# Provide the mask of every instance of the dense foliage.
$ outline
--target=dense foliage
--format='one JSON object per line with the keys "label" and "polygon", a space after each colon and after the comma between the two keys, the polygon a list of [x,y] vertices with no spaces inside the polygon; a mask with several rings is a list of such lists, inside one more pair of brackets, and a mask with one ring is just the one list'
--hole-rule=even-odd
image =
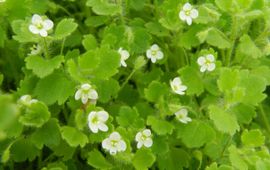
{"label": "dense foliage", "polygon": [[0,153],[1,159],[0,170],[46,170],[123,169],[127,170],[134,169],[142,170],[147,169],[175,170],[188,169],[227,170],[235,169],[242,170],[270,170],[270,101],[269,95],[270,75],[270,0],[90,0],[0,0]]}

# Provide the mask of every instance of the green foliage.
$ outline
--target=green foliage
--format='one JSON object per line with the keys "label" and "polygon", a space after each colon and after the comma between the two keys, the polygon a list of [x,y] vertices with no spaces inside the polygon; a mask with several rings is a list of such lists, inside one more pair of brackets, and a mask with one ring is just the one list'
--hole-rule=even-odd
{"label": "green foliage", "polygon": [[[218,170],[270,170],[269,140],[270,136],[269,101],[270,69],[270,4],[268,0],[198,0],[194,1],[178,0],[87,0],[83,1],[67,0],[63,1],[51,0],[0,0],[0,162],[0,170],[9,169],[45,170],[106,169],[110,170],[131,169],[191,170],[195,169]],[[187,6],[187,1],[192,7],[192,11],[186,11],[182,8]],[[153,59],[161,59],[153,64]]]}

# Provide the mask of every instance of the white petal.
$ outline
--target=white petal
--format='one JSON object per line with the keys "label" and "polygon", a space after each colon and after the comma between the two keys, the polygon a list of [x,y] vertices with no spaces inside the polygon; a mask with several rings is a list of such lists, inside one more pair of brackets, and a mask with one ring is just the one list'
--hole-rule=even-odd
{"label": "white petal", "polygon": [[96,90],[92,89],[91,89],[88,94],[88,96],[90,99],[94,99],[94,100],[98,99],[98,94]]}
{"label": "white petal", "polygon": [[215,68],[215,63],[211,63],[210,65],[209,63],[207,70],[209,71],[213,71]]}
{"label": "white petal", "polygon": [[149,129],[145,129],[143,132],[144,135],[148,137],[151,136],[151,130]]}
{"label": "white petal", "polygon": [[200,71],[201,72],[205,72],[207,68],[207,67],[208,66],[205,65],[201,66]]}
{"label": "white petal", "polygon": [[215,58],[212,54],[208,54],[206,57],[206,59],[212,62],[216,61],[215,60]]}
{"label": "white petal", "polygon": [[47,19],[43,22],[44,29],[45,28],[47,30],[49,30],[53,28],[54,24],[51,20]]}
{"label": "white petal", "polygon": [[151,138],[147,138],[144,143],[144,146],[149,147],[151,147],[153,143],[153,140]]}
{"label": "white petal", "polygon": [[93,133],[97,133],[98,131],[98,127],[99,129],[98,125],[94,124],[90,122],[88,124],[90,129]]}
{"label": "white petal", "polygon": [[91,87],[91,85],[86,83],[84,84],[82,84],[81,87],[83,90],[89,90]]}
{"label": "white petal", "polygon": [[39,34],[39,31],[36,26],[32,25],[29,25],[29,31],[33,33],[34,34]]}
{"label": "white petal", "polygon": [[115,155],[117,153],[117,149],[115,148],[110,148],[110,153],[111,155]]}
{"label": "white petal", "polygon": [[186,117],[188,113],[187,109],[184,109],[184,108],[179,111],[184,117]]}
{"label": "white petal", "polygon": [[184,95],[185,93],[185,92],[181,90],[178,90],[174,92],[180,95]]}
{"label": "white petal", "polygon": [[155,63],[157,61],[155,57],[152,57],[151,60],[152,63]]}
{"label": "white petal", "polygon": [[195,19],[196,18],[197,18],[199,14],[198,11],[199,10],[193,9],[190,11],[190,14],[191,18]]}
{"label": "white petal", "polygon": [[79,100],[81,98],[82,92],[80,89],[76,91],[75,96],[75,100]]}
{"label": "white petal", "polygon": [[82,95],[81,100],[83,104],[86,104],[88,100],[88,96],[84,95]]}
{"label": "white petal", "polygon": [[104,122],[108,120],[109,116],[109,114],[105,111],[99,111],[98,113],[97,111],[98,118]]}
{"label": "white petal", "polygon": [[102,148],[109,150],[110,148],[110,140],[107,138],[103,140],[102,143]]}
{"label": "white petal", "polygon": [[128,51],[124,50],[121,52],[121,59],[125,60],[129,58],[130,55]]}
{"label": "white petal", "polygon": [[139,149],[143,146],[143,142],[138,142],[137,145],[138,150]]}
{"label": "white petal", "polygon": [[173,79],[172,84],[176,86],[180,86],[178,85],[182,84],[182,82],[180,78],[181,77],[177,77]]}
{"label": "white petal", "polygon": [[127,65],[125,61],[123,60],[121,60],[120,65],[124,67],[127,67]]}
{"label": "white petal", "polygon": [[36,99],[32,99],[31,101],[30,99],[30,104],[37,103],[39,101]]}
{"label": "white petal", "polygon": [[159,50],[159,46],[157,44],[153,44],[151,47],[151,50],[154,51],[158,51]]}
{"label": "white petal", "polygon": [[183,7],[183,10],[188,11],[192,9],[192,5],[189,3],[185,3]]}
{"label": "white petal", "polygon": [[179,90],[184,91],[187,89],[187,86],[183,85],[182,84],[179,88]]}
{"label": "white petal", "polygon": [[152,51],[151,50],[147,50],[146,54],[147,58],[150,58],[148,59],[152,58]]}
{"label": "white petal", "polygon": [[32,17],[32,23],[35,24],[39,24],[43,21],[42,20],[41,16],[40,16],[36,14],[35,13]]}
{"label": "white petal", "polygon": [[162,59],[164,55],[162,51],[158,51],[157,54],[156,58],[158,59]]}
{"label": "white petal", "polygon": [[39,34],[43,37],[47,37],[48,34],[46,30],[44,29],[43,29],[39,31]]}
{"label": "white petal", "polygon": [[108,131],[108,126],[107,125],[103,123],[100,123],[99,122],[98,127],[101,131],[106,132]]}
{"label": "white petal", "polygon": [[191,17],[187,17],[186,20],[187,24],[190,25],[192,24],[192,18]]}
{"label": "white petal", "polygon": [[112,134],[111,132],[110,139],[112,140],[116,140],[117,141],[121,139],[121,137],[119,133],[117,132],[113,132]]}
{"label": "white petal", "polygon": [[118,152],[119,151],[125,151],[126,149],[126,143],[122,140],[120,140],[117,145]]}
{"label": "white petal", "polygon": [[179,14],[179,18],[183,21],[185,21],[187,16],[186,15],[184,11],[180,11]]}
{"label": "white petal", "polygon": [[138,132],[135,137],[135,140],[138,141],[136,142],[141,141],[142,133],[140,132]]}
{"label": "white petal", "polygon": [[88,122],[92,122],[93,118],[95,118],[97,116],[97,112],[93,111],[91,111],[88,115]]}
{"label": "white petal", "polygon": [[206,60],[204,56],[202,56],[197,59],[197,63],[201,66],[205,64]]}

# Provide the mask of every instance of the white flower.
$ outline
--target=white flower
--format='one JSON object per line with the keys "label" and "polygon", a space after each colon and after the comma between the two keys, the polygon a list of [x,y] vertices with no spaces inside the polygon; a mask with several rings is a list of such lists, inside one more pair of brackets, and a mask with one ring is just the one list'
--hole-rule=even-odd
{"label": "white flower", "polygon": [[199,13],[198,14],[198,10],[194,9],[190,3],[185,3],[187,4],[184,4],[183,8],[179,13],[179,18],[184,21],[186,21],[187,24],[190,25],[192,24],[192,20],[198,17]]}
{"label": "white flower", "polygon": [[90,129],[93,133],[97,133],[99,129],[100,130],[104,132],[108,131],[108,126],[105,124],[109,117],[109,114],[105,111],[93,111],[89,113],[88,118],[88,125]]}
{"label": "white flower", "polygon": [[121,57],[120,62],[120,66],[126,67],[127,65],[125,61],[126,60],[128,59],[130,55],[128,51],[123,49],[121,48],[123,47],[119,48],[118,53],[119,53]]}
{"label": "white flower", "polygon": [[209,55],[199,57],[197,60],[198,65],[201,67],[200,70],[201,72],[205,72],[206,70],[211,71],[213,71],[215,68],[216,67],[215,62],[215,57],[211,54],[207,54]]}
{"label": "white flower", "polygon": [[35,99],[31,99],[33,98],[29,95],[24,95],[22,96],[21,96],[18,102],[23,105],[28,106],[29,106],[34,103],[38,102],[39,101]]}
{"label": "white flower", "polygon": [[126,150],[127,147],[125,141],[121,139],[123,138],[121,136],[118,132],[114,132],[110,134],[110,136],[102,141],[102,147],[110,152],[111,155],[115,155],[117,152],[121,152]]}
{"label": "white flower", "polygon": [[181,109],[177,112],[176,111],[175,115],[177,119],[178,120],[183,123],[186,124],[189,122],[193,121],[192,120],[189,116],[188,118],[188,113],[187,109],[183,108]]}
{"label": "white flower", "polygon": [[183,85],[181,80],[180,77],[177,77],[172,80],[174,81],[170,81],[170,85],[173,91],[178,94],[180,95],[184,95],[185,93],[186,88],[187,90],[187,86]]}
{"label": "white flower", "polygon": [[34,34],[40,34],[40,36],[45,37],[48,35],[48,31],[52,29],[54,25],[52,21],[49,19],[44,19],[40,16],[36,14],[35,13],[32,17],[32,20],[30,25],[29,26],[29,30]]}
{"label": "white flower", "polygon": [[150,129],[146,129],[141,132],[138,132],[136,135],[135,139],[137,142],[137,148],[139,149],[143,146],[144,146],[148,148],[152,146],[153,142],[152,138],[151,137],[151,131]]}
{"label": "white flower", "polygon": [[38,55],[41,51],[42,49],[40,45],[38,43],[37,45],[34,45],[30,48],[31,52],[27,55]]}
{"label": "white flower", "polygon": [[98,93],[90,86],[92,85],[85,83],[87,84],[82,84],[80,88],[80,90],[79,88],[75,94],[75,100],[77,100],[81,99],[82,103],[85,104],[87,103],[88,99],[95,101],[98,99]]}
{"label": "white flower", "polygon": [[147,58],[151,59],[152,63],[154,63],[158,60],[161,60],[164,56],[163,52],[162,52],[157,44],[153,44],[150,49],[147,50],[146,54]]}

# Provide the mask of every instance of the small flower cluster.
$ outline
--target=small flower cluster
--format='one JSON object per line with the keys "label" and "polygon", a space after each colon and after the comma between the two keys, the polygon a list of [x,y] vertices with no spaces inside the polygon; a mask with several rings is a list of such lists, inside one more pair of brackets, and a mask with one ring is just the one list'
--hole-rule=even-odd
{"label": "small flower cluster", "polygon": [[44,18],[37,14],[34,14],[32,17],[31,24],[29,26],[29,30],[34,34],[38,34],[43,37],[47,37],[48,35],[48,31],[49,31],[53,28],[54,24],[50,19],[48,19]]}
{"label": "small flower cluster", "polygon": [[76,90],[75,96],[75,100],[77,100],[81,99],[82,103],[85,104],[90,100],[90,102],[95,103],[98,98],[98,94],[96,90],[92,88],[92,86],[90,84],[86,83],[84,85],[83,83],[77,91]]}
{"label": "small flower cluster", "polygon": [[21,96],[19,100],[18,99],[18,103],[25,106],[29,106],[33,104],[33,103],[37,103],[39,101],[36,99],[32,99],[32,97],[31,96],[27,94],[28,95],[25,95]]}

